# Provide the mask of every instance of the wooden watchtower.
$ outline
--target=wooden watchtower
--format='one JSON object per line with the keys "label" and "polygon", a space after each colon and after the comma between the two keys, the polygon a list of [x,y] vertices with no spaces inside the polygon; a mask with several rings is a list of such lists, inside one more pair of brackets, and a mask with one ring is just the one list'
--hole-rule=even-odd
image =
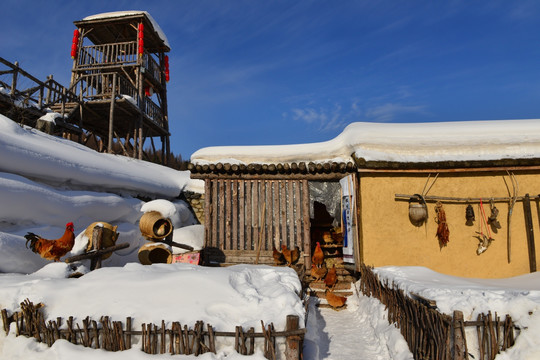
{"label": "wooden watchtower", "polygon": [[85,141],[93,138],[102,152],[119,153],[142,160],[145,140],[150,139],[152,148],[155,152],[154,138],[159,138],[162,143],[162,158],[165,163],[170,153],[169,130],[167,108],[167,91],[166,84],[169,79],[168,58],[165,54],[170,51],[168,40],[152,17],[146,11],[127,11],[100,14],[87,17],[74,23],[77,28],[74,32],[71,55],[74,58],[69,92],[77,95],[78,101],[63,104],[62,112],[68,115],[68,121],[79,126],[84,132]]}

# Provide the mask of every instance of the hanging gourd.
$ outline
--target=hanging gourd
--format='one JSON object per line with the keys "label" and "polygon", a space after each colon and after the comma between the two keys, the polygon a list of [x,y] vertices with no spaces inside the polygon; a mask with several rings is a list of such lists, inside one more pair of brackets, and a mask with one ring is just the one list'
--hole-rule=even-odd
{"label": "hanging gourd", "polygon": [[75,29],[73,35],[71,51],[71,58],[74,59],[77,57],[78,50],[79,34],[80,34],[78,29]]}
{"label": "hanging gourd", "polygon": [[168,82],[170,78],[169,69],[169,58],[166,54],[164,58],[165,77],[166,82]]}
{"label": "hanging gourd", "polygon": [[144,27],[143,23],[139,23],[138,28],[138,53],[141,58],[144,53]]}
{"label": "hanging gourd", "polygon": [[427,206],[425,200],[423,196],[415,193],[415,196],[410,198],[409,203],[409,218],[412,224],[418,227],[422,225],[427,220],[428,216]]}

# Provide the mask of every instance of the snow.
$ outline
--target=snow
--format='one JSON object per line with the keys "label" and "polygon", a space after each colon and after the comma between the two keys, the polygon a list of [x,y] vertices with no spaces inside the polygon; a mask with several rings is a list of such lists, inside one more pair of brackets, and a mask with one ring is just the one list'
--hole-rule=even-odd
{"label": "snow", "polygon": [[169,42],[165,34],[158,24],[150,14],[146,11],[117,11],[115,12],[109,12],[97,14],[85,17],[82,21],[86,21],[100,19],[121,17],[144,14],[148,18],[159,37],[169,49],[170,47]]}
{"label": "snow", "polygon": [[[426,298],[436,301],[438,311],[451,315],[455,309],[463,312],[465,320],[476,320],[478,313],[497,313],[502,319],[508,313],[511,317],[515,324],[522,329],[517,338],[514,346],[496,357],[497,360],[505,359],[538,359],[540,355],[540,273],[534,273],[503,279],[486,279],[464,278],[441,274],[423,267],[400,267],[388,266],[373,269],[382,281],[387,280],[391,284],[409,294],[414,293]],[[474,353],[474,349],[469,345],[469,353]],[[476,334],[472,334],[467,338],[474,339]]]}
{"label": "snow", "polygon": [[227,146],[203,148],[192,154],[191,161],[196,164],[221,163],[255,163],[322,162],[342,162],[353,161],[351,155],[370,161],[423,162],[487,160],[534,158],[540,157],[540,120],[504,120],[420,123],[375,123],[359,122],[350,124],[335,138],[325,142],[302,144],[267,146]]}
{"label": "snow", "polygon": [[[170,218],[174,227],[173,240],[199,249],[203,247],[204,227],[196,222],[186,203],[176,198],[183,190],[203,188],[200,181],[189,180],[189,172],[182,172],[132,159],[98,153],[78,144],[17,125],[0,115],[0,197],[3,201],[0,210],[0,307],[11,313],[18,310],[20,302],[28,298],[34,303],[43,302],[45,319],[74,316],[76,323],[87,316],[97,320],[104,314],[116,321],[124,321],[129,315],[136,324],[178,321],[191,326],[200,319],[220,330],[233,330],[238,325],[260,329],[260,321],[273,322],[276,329],[283,329],[286,315],[297,314],[306,330],[303,358],[312,360],[369,359],[409,360],[413,357],[398,329],[388,322],[385,308],[378,300],[360,295],[356,283],[345,310],[337,311],[317,307],[317,298],[300,299],[300,281],[291,268],[259,265],[238,265],[226,268],[214,268],[185,264],[156,264],[144,266],[138,263],[137,250],[147,242],[140,233],[137,222],[145,211],[157,211]],[[540,354],[540,320],[536,312],[540,302],[540,277],[536,273],[509,279],[464,279],[439,274],[425,268],[385,267],[375,269],[378,275],[405,290],[435,300],[441,311],[461,310],[470,318],[480,311],[496,311],[501,315],[509,312],[518,326],[523,327],[513,348],[499,355],[497,359],[536,359]],[[89,224],[107,222],[118,226],[118,243],[129,242],[129,248],[118,251],[104,261],[101,269],[90,272],[88,259],[71,265],[45,261],[25,247],[24,234],[30,231],[52,239],[61,235],[68,221],[75,222],[76,244],[69,256],[83,252],[88,240],[83,233]],[[87,348],[59,340],[50,348],[30,338],[16,336],[13,323],[9,336],[0,330],[0,359],[153,359],[170,358],[170,354],[148,355],[141,352],[136,339],[131,350],[116,353]],[[228,344],[223,344],[215,354],[206,353],[196,359],[245,359]],[[260,349],[248,359],[264,359]],[[75,272],[85,274],[79,278],[69,278]],[[309,146],[299,145],[293,148],[309,150]],[[530,145],[536,143],[531,129]],[[176,356],[184,360],[195,356]],[[502,137],[500,143],[511,143]],[[304,299],[308,309],[305,313]]]}

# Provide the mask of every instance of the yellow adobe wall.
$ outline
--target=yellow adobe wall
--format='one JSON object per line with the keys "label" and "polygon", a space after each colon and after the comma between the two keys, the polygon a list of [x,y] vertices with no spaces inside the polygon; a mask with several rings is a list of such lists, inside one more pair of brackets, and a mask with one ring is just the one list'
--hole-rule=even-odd
{"label": "yellow adobe wall", "polygon": [[[518,201],[514,208],[511,221],[511,263],[507,262],[507,225],[508,203],[498,202],[494,204],[499,210],[498,218],[502,227],[496,234],[492,234],[494,240],[486,251],[480,255],[476,254],[478,240],[475,236],[479,228],[481,216],[477,203],[473,203],[476,219],[473,226],[467,226],[465,217],[466,203],[453,203],[443,202],[450,233],[448,245],[441,249],[436,235],[437,224],[435,222],[435,202],[428,202],[428,223],[416,228],[408,219],[408,200],[396,200],[395,194],[410,194],[421,193],[429,174],[410,174],[398,173],[374,174],[359,173],[360,205],[360,227],[359,232],[361,255],[365,264],[377,267],[390,265],[403,266],[425,266],[438,272],[463,277],[486,278],[496,278],[509,277],[529,273],[529,260],[523,206],[523,202]],[[506,172],[490,173],[441,173],[428,194],[434,196],[469,198],[485,198],[484,208],[487,216],[490,216],[489,197],[507,197],[511,192],[511,182]],[[523,196],[528,192],[531,197],[540,194],[540,172],[522,172],[515,174],[519,187],[519,196]],[[535,237],[540,239],[538,200],[531,200],[531,209]],[[540,245],[536,239],[536,257],[540,260],[539,253]],[[433,173],[429,182],[435,177]]]}

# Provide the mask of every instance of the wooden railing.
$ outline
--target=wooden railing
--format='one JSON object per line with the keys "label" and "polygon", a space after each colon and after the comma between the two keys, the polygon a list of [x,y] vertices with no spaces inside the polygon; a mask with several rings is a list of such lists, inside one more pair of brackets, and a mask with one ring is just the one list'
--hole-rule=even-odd
{"label": "wooden railing", "polygon": [[78,70],[91,69],[100,66],[134,65],[138,63],[137,42],[133,41],[134,42],[128,42],[108,44],[84,46],[79,51],[76,64]]}
{"label": "wooden railing", "polygon": [[[50,75],[44,83],[19,67],[17,61],[13,64],[0,57],[0,62],[9,68],[9,70],[0,71],[0,75],[11,74],[11,83],[1,82],[2,86],[9,90],[10,97],[15,101],[19,107],[28,107],[33,106],[40,111],[56,103],[63,102],[78,102],[79,100],[76,94],[54,80]],[[23,90],[18,90],[19,80],[19,76],[22,76],[33,83],[33,86]]]}
{"label": "wooden railing", "polygon": [[147,76],[152,77],[156,82],[161,83],[162,78],[161,73],[161,68],[155,59],[148,53],[144,53],[141,59],[139,57],[137,43],[136,41],[128,42],[108,44],[83,46],[79,51],[76,63],[76,70],[87,70],[102,69],[108,67],[113,67],[135,65],[139,64],[141,60]]}
{"label": "wooden railing", "polygon": [[139,98],[138,89],[134,86],[128,78],[114,73],[97,73],[93,74],[82,75],[70,89],[85,101],[107,100],[111,98],[113,89],[113,79],[116,74],[116,87],[115,91],[116,97],[129,96],[136,106],[142,110],[144,115],[154,123],[163,128],[164,126],[164,117],[163,112],[158,105],[154,103],[151,99],[144,97],[142,107]]}

